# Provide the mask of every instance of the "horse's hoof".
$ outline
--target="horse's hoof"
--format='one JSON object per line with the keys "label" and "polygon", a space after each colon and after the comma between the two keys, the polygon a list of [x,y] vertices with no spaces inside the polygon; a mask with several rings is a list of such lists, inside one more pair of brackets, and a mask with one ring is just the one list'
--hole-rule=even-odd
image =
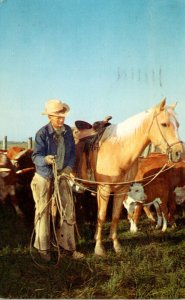
{"label": "horse's hoof", "polygon": [[156,225],[155,228],[156,230],[157,228],[157,230],[161,228],[161,226],[160,225]]}
{"label": "horse's hoof", "polygon": [[120,254],[122,252],[122,248],[119,242],[118,241],[114,241],[113,244],[114,249],[116,253],[116,254]]}
{"label": "horse's hoof", "polygon": [[177,227],[176,223],[174,223],[171,225],[172,229],[178,228]]}
{"label": "horse's hoof", "polygon": [[97,245],[96,244],[95,249],[94,251],[95,255],[103,257],[106,255],[106,252],[103,246],[101,245],[102,246],[98,245]]}
{"label": "horse's hoof", "polygon": [[162,232],[166,232],[167,231],[167,227],[166,226],[162,228]]}
{"label": "horse's hoof", "polygon": [[134,235],[135,233],[136,235],[137,231],[130,231],[130,233]]}

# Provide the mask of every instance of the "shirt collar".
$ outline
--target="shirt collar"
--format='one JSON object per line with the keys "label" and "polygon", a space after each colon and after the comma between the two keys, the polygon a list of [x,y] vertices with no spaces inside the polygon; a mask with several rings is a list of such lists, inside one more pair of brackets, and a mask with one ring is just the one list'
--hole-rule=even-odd
{"label": "shirt collar", "polygon": [[64,124],[59,130],[54,129],[51,123],[52,122],[48,123],[48,125],[49,133],[52,134],[56,132],[59,134],[61,133],[61,134],[66,132],[66,129]]}

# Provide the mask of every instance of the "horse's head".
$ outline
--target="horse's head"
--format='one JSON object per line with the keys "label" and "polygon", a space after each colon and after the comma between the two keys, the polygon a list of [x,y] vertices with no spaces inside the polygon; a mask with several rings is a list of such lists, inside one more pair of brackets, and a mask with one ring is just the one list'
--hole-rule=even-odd
{"label": "horse's head", "polygon": [[153,116],[152,122],[150,126],[149,135],[150,141],[164,153],[168,154],[169,155],[169,159],[175,162],[179,161],[181,157],[181,155],[183,151],[183,146],[182,142],[179,138],[178,131],[179,124],[176,118],[174,111],[176,104],[176,103],[170,106],[166,106],[166,98],[164,98],[158,105],[153,108],[154,111]]}

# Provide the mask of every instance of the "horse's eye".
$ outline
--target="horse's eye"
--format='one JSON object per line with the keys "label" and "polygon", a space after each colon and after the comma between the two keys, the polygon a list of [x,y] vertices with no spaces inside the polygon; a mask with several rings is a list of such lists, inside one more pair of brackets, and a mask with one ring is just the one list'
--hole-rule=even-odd
{"label": "horse's eye", "polygon": [[163,127],[167,127],[167,124],[166,123],[162,123],[161,124]]}

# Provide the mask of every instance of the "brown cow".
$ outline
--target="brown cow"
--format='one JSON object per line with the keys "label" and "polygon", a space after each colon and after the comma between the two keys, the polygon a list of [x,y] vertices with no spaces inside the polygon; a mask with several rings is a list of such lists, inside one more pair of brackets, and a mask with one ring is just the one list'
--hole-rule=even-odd
{"label": "brown cow", "polygon": [[7,151],[7,156],[11,161],[16,168],[17,169],[21,170],[26,168],[33,167],[34,169],[34,165],[31,157],[33,152],[33,150],[31,149],[26,149],[22,147],[15,146],[11,146]]}
{"label": "brown cow", "polygon": [[17,155],[22,152],[26,150],[24,147],[17,146],[14,146],[10,147],[7,151],[7,155],[10,160],[14,160]]}
{"label": "brown cow", "polygon": [[21,210],[18,205],[18,201],[17,200],[15,187],[16,187],[17,178],[16,173],[12,164],[10,160],[5,153],[0,153],[0,201],[3,202],[4,202],[7,197],[10,196],[12,204],[14,207],[16,212],[19,216],[23,216],[23,214]]}
{"label": "brown cow", "polygon": [[30,219],[32,222],[34,211],[34,203],[30,186],[31,181],[35,172],[35,168],[31,158],[32,153],[32,149],[26,149],[22,147],[12,146],[14,147],[9,148],[6,155],[1,153],[0,162],[0,197],[3,202],[8,195],[11,197],[11,201],[18,215],[25,216],[26,214],[26,219]]}
{"label": "brown cow", "polygon": [[[151,202],[158,198],[162,202],[159,204],[160,210],[157,210],[158,216],[158,221],[157,228],[161,227],[162,217],[163,219],[163,224],[162,231],[165,231],[167,227],[167,221],[170,225],[175,224],[174,215],[176,208],[176,203],[174,193],[175,187],[183,187],[185,184],[185,161],[183,160],[174,164],[175,163],[168,162],[168,158],[165,154],[157,153],[151,153],[148,157],[144,158],[139,158],[139,165],[138,172],[136,176],[135,180],[141,180],[144,187],[144,190],[147,196],[147,203]],[[141,203],[136,208],[133,217],[133,221],[137,227],[137,225],[143,206]],[[156,174],[158,174],[157,177],[156,178],[152,177]],[[157,173],[161,170],[161,173]],[[160,209],[162,213],[161,216]]]}
{"label": "brown cow", "polygon": [[31,189],[30,184],[35,172],[35,165],[33,164],[32,157],[33,150],[31,149],[26,149],[22,147],[16,146],[12,146],[14,147],[9,148],[7,152],[7,155],[10,159],[14,166],[14,169],[16,172],[17,181],[16,186],[16,195],[18,200],[19,206],[22,210],[23,211],[27,221],[33,221],[34,211],[34,203]]}
{"label": "brown cow", "polygon": [[26,149],[22,147],[16,146],[11,146],[7,151],[7,156],[11,161],[17,174],[18,180],[18,182],[24,185],[26,184],[30,184],[32,179],[35,172],[35,165],[34,165],[31,157],[33,152],[33,150],[31,149]]}

